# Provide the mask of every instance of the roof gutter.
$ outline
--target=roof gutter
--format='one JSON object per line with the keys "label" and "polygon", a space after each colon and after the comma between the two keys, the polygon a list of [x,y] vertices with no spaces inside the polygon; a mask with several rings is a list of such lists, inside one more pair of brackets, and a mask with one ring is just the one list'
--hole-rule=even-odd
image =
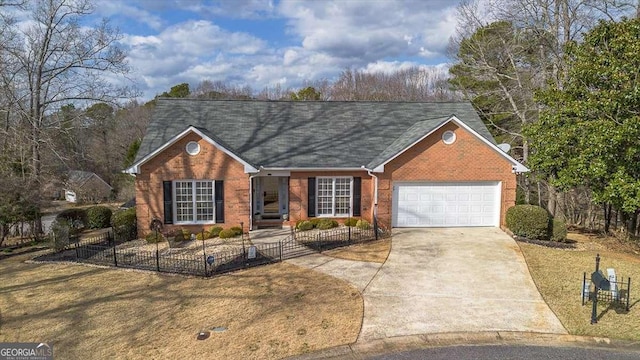
{"label": "roof gutter", "polygon": [[262,167],[261,165],[260,169],[267,171],[360,171],[365,170],[364,166],[360,167],[311,167],[307,168],[301,167]]}

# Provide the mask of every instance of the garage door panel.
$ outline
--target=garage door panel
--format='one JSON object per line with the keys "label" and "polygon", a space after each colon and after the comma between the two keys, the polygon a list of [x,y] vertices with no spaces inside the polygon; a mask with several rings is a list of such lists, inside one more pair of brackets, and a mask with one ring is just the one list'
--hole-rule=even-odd
{"label": "garage door panel", "polygon": [[425,227],[498,226],[500,202],[500,182],[483,182],[481,183],[437,183],[399,184],[394,186],[394,226],[401,227]]}

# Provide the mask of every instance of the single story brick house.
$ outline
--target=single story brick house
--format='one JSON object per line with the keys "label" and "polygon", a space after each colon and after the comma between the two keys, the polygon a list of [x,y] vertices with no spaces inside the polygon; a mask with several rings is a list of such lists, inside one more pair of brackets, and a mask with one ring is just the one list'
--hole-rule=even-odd
{"label": "single story brick house", "polygon": [[163,220],[165,230],[180,227],[196,232],[217,223],[226,228],[244,223],[245,230],[271,224],[292,224],[301,219],[328,217],[341,221],[349,217],[359,217],[372,221],[375,215],[381,224],[394,227],[503,226],[507,208],[514,205],[516,196],[516,174],[529,170],[499,148],[470,103],[370,102],[305,102],[283,101],[170,99],[160,98],[134,164],[125,171],[135,176],[136,200],[139,236],[148,233],[151,219]]}

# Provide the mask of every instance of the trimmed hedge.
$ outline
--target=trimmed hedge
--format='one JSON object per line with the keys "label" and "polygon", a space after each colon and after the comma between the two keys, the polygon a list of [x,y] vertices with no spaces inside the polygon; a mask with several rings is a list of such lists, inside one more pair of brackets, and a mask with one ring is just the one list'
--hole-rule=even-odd
{"label": "trimmed hedge", "polygon": [[348,218],[348,219],[344,221],[344,225],[350,227],[356,226],[358,221],[361,220],[358,218]]}
{"label": "trimmed hedge", "polygon": [[225,229],[221,231],[220,230],[219,236],[221,239],[225,239],[232,238],[236,236],[236,231],[235,231],[232,229]]}
{"label": "trimmed hedge", "polygon": [[163,235],[162,233],[158,232],[157,235],[157,239],[156,237],[156,233],[154,230],[153,232],[148,234],[145,238],[146,242],[151,244],[155,243],[159,243],[164,241],[166,240]]}
{"label": "trimmed hedge", "polygon": [[371,228],[371,227],[370,223],[366,220],[365,219],[361,219],[357,221],[356,226],[359,229],[363,230],[367,230]]}
{"label": "trimmed hedge", "polygon": [[313,224],[311,221],[307,220],[302,220],[297,223],[296,228],[300,231],[308,231],[314,228]]}
{"label": "trimmed hedge", "polygon": [[242,234],[243,231],[241,227],[237,226],[233,226],[235,227],[231,227],[230,230],[234,232],[234,236],[238,236]]}
{"label": "trimmed hedge", "polygon": [[554,241],[559,242],[563,242],[566,240],[567,236],[567,229],[565,221],[561,219],[555,218],[554,218],[552,223],[551,240]]}
{"label": "trimmed hedge", "polygon": [[64,210],[56,216],[55,220],[64,220],[68,225],[72,234],[74,234],[85,228],[87,225],[87,210],[80,208],[73,208]]}
{"label": "trimmed hedge", "polygon": [[223,228],[219,226],[214,226],[209,229],[209,237],[211,238],[218,237],[220,232],[224,229]]}
{"label": "trimmed hedge", "polygon": [[211,238],[211,236],[209,231],[202,231],[197,233],[196,234],[196,240],[202,240]]}
{"label": "trimmed hedge", "polygon": [[123,237],[127,240],[135,239],[137,235],[136,209],[131,207],[130,209],[119,211],[113,213],[111,219],[111,223],[114,233],[116,237]]}
{"label": "trimmed hedge", "polygon": [[551,219],[549,214],[544,208],[533,205],[517,205],[508,209],[506,213],[506,226],[516,235],[531,239],[549,239],[550,231],[550,223]]}
{"label": "trimmed hedge", "polygon": [[320,220],[315,227],[318,229],[322,230],[326,230],[340,226],[339,225],[339,224],[336,220],[330,219],[326,219],[326,218]]}
{"label": "trimmed hedge", "polygon": [[88,227],[91,229],[100,229],[109,227],[111,219],[112,214],[112,210],[107,207],[103,206],[94,206],[87,209],[86,214]]}

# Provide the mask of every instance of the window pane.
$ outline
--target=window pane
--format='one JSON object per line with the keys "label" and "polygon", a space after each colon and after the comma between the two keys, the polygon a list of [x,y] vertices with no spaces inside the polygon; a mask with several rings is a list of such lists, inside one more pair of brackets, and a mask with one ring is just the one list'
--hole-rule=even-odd
{"label": "window pane", "polygon": [[192,182],[181,181],[177,181],[175,184],[175,194],[176,216],[176,220],[179,222],[184,222],[193,221],[193,215],[194,211],[193,206],[193,186]]}
{"label": "window pane", "polygon": [[350,196],[351,178],[335,178],[335,215],[348,215],[350,206]]}
{"label": "window pane", "polygon": [[214,207],[213,186],[213,182],[209,181],[195,181],[196,199],[196,221],[214,221]]}
{"label": "window pane", "polygon": [[317,196],[316,200],[317,204],[318,215],[332,215],[333,213],[332,205],[333,185],[333,178],[317,178]]}

